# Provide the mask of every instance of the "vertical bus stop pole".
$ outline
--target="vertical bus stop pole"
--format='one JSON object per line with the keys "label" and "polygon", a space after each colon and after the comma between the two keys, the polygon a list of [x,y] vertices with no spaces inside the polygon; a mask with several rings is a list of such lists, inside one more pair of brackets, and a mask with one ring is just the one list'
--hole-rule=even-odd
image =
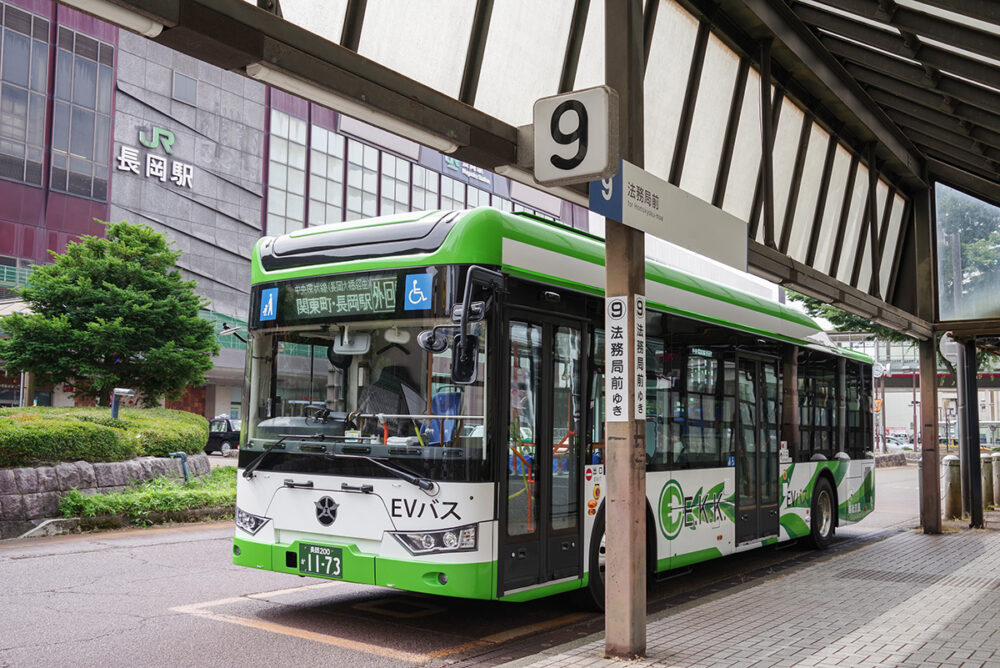
{"label": "vertical bus stop pole", "polygon": [[[609,219],[606,223],[606,297],[627,296],[627,363],[633,366],[627,386],[629,415],[626,421],[606,423],[606,438],[608,495],[606,509],[606,650],[608,656],[632,658],[644,655],[646,650],[645,421],[634,418],[636,402],[635,335],[635,295],[644,295],[644,233]],[[644,165],[643,86],[644,60],[642,2],[638,0],[605,0],[605,49],[606,83],[618,93],[621,106],[619,134],[622,158],[640,167]]]}
{"label": "vertical bus stop pole", "polygon": [[939,449],[937,434],[937,354],[935,337],[931,336],[928,340],[919,342],[919,359],[921,379],[920,389],[921,393],[920,407],[922,427],[921,456],[921,483],[922,497],[920,501],[920,510],[921,524],[925,533],[932,534],[941,534],[941,483]]}
{"label": "vertical bus stop pole", "polygon": [[981,454],[978,413],[979,408],[977,378],[977,363],[975,338],[964,341],[965,358],[964,362],[965,370],[964,387],[960,387],[959,392],[964,392],[966,413],[965,425],[966,437],[966,461],[965,474],[967,478],[962,485],[968,485],[969,495],[970,528],[984,528],[983,495],[981,464],[980,458]]}
{"label": "vertical bus stop pole", "polygon": [[[920,409],[923,437],[920,445],[922,466],[922,497],[920,503],[920,515],[923,532],[930,534],[940,534],[942,528],[941,513],[939,449],[937,435],[937,339],[932,335],[919,343],[919,359],[921,379],[921,398]],[[932,322],[935,317],[935,294],[933,241],[936,235],[931,210],[931,195],[929,187],[913,192],[913,228],[916,251],[917,270],[915,274],[917,301],[917,316]]]}

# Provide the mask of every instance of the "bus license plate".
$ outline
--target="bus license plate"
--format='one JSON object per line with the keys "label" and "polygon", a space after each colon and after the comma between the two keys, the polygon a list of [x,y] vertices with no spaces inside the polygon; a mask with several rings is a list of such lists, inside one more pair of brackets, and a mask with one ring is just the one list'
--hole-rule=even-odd
{"label": "bus license plate", "polygon": [[334,547],[299,543],[299,573],[317,575],[325,577],[343,579],[343,569],[342,548]]}

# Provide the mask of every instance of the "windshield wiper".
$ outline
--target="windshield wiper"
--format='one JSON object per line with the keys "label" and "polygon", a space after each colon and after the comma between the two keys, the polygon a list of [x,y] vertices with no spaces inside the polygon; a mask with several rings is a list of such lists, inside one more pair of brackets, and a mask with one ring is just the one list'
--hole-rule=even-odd
{"label": "windshield wiper", "polygon": [[391,473],[395,476],[428,492],[434,489],[435,483],[429,479],[423,478],[404,469],[387,463],[380,458],[376,458],[368,455],[359,455],[339,453],[328,453],[324,456],[335,458],[346,458],[363,459]]}
{"label": "windshield wiper", "polygon": [[285,441],[288,437],[294,437],[294,435],[284,435],[266,449],[251,462],[245,469],[243,473],[244,478],[248,480],[253,479],[253,473],[263,461],[265,457]]}

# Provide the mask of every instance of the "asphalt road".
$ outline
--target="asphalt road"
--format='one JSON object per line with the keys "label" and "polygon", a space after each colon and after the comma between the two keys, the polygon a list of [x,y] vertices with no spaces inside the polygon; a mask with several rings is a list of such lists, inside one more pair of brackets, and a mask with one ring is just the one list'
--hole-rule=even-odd
{"label": "asphalt road", "polygon": [[[493,665],[603,629],[603,618],[580,610],[570,596],[522,605],[433,598],[365,586],[315,580],[236,567],[230,563],[232,524],[225,523],[0,542],[0,666],[159,666],[334,665],[338,666]],[[649,593],[650,610],[659,610],[828,555],[794,546],[737,555],[696,567],[691,573],[654,585]],[[879,470],[877,475],[877,511],[857,526],[841,530],[832,551],[848,550],[896,529],[916,525],[917,467]]]}

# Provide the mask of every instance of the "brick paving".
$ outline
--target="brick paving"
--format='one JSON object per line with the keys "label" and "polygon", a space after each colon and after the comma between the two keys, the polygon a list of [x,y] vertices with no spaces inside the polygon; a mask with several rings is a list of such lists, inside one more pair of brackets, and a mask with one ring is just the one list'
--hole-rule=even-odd
{"label": "brick paving", "polygon": [[648,621],[646,658],[628,661],[605,658],[603,633],[508,664],[516,667],[701,666],[749,667],[754,666],[1000,666],[1000,531],[963,531],[935,536],[909,531],[803,568],[651,616]]}

